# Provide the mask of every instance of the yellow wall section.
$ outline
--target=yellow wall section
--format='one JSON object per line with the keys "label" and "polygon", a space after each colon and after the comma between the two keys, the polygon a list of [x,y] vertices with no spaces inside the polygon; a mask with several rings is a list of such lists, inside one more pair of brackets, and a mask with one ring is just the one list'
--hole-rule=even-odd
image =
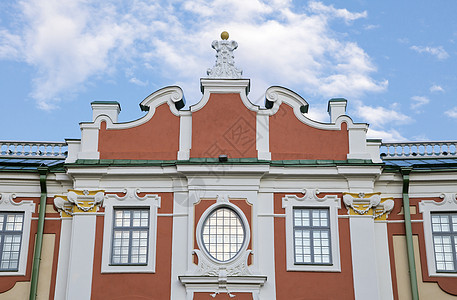
{"label": "yellow wall section", "polygon": [[55,234],[44,234],[43,239],[42,254],[39,272],[39,275],[37,291],[37,300],[49,300],[52,271],[52,267],[54,254],[55,238]]}
{"label": "yellow wall section", "polygon": [[[48,300],[50,293],[50,288],[52,272],[52,267],[54,252],[55,238],[55,234],[44,234],[43,239],[42,257],[40,265],[39,274],[38,286],[37,291],[37,300]],[[17,282],[13,288],[6,292],[0,295],[0,300],[13,300],[28,299],[30,291],[30,282]]]}
{"label": "yellow wall section", "polygon": [[[404,300],[412,299],[411,294],[408,264],[406,242],[406,236],[393,236],[394,255],[399,299]],[[417,235],[413,235],[413,240],[415,256],[415,261],[418,284],[419,294],[419,299],[437,299],[442,300],[453,299],[457,299],[457,297],[448,294],[441,290],[437,283],[431,282],[423,282],[422,277],[422,272],[419,255],[419,244]]]}
{"label": "yellow wall section", "polygon": [[3,300],[12,300],[27,299],[29,298],[30,288],[30,282],[17,282],[12,289],[11,289],[4,293],[0,294],[0,299]]}

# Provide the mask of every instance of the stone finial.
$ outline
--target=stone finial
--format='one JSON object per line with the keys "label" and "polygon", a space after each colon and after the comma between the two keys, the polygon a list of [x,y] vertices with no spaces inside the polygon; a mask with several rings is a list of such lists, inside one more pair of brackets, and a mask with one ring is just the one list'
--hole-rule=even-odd
{"label": "stone finial", "polygon": [[235,67],[234,57],[233,52],[238,46],[237,42],[232,40],[228,40],[229,36],[228,32],[224,31],[221,35],[222,40],[216,40],[212,42],[212,46],[216,51],[216,62],[213,68],[208,69],[207,72],[208,78],[236,79],[241,78],[242,70]]}

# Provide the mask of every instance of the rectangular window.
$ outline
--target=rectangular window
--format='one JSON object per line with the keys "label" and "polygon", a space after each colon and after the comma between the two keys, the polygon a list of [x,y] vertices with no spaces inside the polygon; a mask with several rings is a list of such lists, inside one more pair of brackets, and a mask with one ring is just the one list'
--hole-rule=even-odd
{"label": "rectangular window", "polygon": [[22,238],[24,217],[24,213],[4,212],[0,212],[0,271],[18,271],[19,267],[19,261]]}
{"label": "rectangular window", "polygon": [[457,272],[457,213],[431,213],[431,221],[433,241],[434,250],[436,267],[436,272]]}
{"label": "rectangular window", "polygon": [[142,209],[126,208],[118,209],[114,208],[113,233],[112,244],[111,265],[146,265],[148,261],[149,229],[149,209]]}
{"label": "rectangular window", "polygon": [[332,264],[331,255],[330,227],[329,216],[329,208],[293,208],[293,215],[294,247],[294,254],[295,264],[323,264],[328,265]]}

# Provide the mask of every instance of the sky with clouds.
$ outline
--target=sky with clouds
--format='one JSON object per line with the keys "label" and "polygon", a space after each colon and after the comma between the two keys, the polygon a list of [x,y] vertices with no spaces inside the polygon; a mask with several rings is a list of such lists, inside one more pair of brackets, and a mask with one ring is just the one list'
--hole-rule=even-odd
{"label": "sky with clouds", "polygon": [[300,94],[310,105],[309,117],[321,121],[328,121],[327,102],[330,98],[348,98],[348,114],[357,122],[370,123],[368,138],[381,138],[386,141],[425,140],[457,140],[457,19],[453,16],[457,9],[457,1],[377,1],[359,0],[347,1],[231,0],[159,1],[24,0],[0,2],[0,140],[38,140],[61,141],[65,138],[80,138],[79,122],[91,120],[90,102],[97,100],[117,100],[121,105],[120,121],[129,121],[144,116],[137,105],[149,94],[165,86],[178,85],[182,87],[188,104],[196,103],[200,98],[199,79],[206,76],[206,70],[214,65],[215,58],[211,43],[225,29],[240,46],[235,52],[236,67],[243,69],[243,77],[251,79],[250,101],[263,105],[265,90],[272,85],[284,86]]}

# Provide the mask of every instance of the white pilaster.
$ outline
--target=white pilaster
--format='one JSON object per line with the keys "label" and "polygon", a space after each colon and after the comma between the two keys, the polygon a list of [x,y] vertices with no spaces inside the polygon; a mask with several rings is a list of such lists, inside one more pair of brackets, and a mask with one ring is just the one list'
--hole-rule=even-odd
{"label": "white pilaster", "polygon": [[72,223],[72,218],[67,217],[61,219],[61,228],[59,249],[58,262],[57,268],[56,281],[55,294],[54,299],[66,299],[66,293],[68,274],[69,260],[71,243]]}
{"label": "white pilaster", "polygon": [[379,291],[380,299],[384,300],[388,300],[393,299],[393,295],[392,280],[390,264],[389,248],[387,228],[387,224],[384,220],[384,222],[375,222],[374,225],[375,236],[376,246],[376,258],[378,274]]}
{"label": "white pilaster", "polygon": [[190,158],[190,154],[192,135],[192,116],[190,112],[182,112],[180,116],[180,130],[179,143],[178,160],[187,160]]}
{"label": "white pilaster", "polygon": [[92,213],[75,213],[73,217],[73,222],[71,238],[69,264],[68,269],[67,292],[67,300],[87,300],[91,299],[92,276],[93,270],[96,221],[96,214]]}
{"label": "white pilaster", "polygon": [[258,111],[256,118],[256,146],[258,154],[258,159],[265,160],[271,160],[271,154],[269,150],[269,117],[268,112],[264,113]]}
{"label": "white pilaster", "polygon": [[193,207],[193,203],[190,203],[188,192],[181,191],[183,192],[175,192],[174,196],[173,215],[174,213],[173,222],[172,255],[171,286],[171,294],[170,299],[175,300],[188,299],[191,295],[187,293],[185,288],[178,279],[178,276],[185,274],[187,271],[189,263],[189,249],[194,245],[189,245],[188,230],[185,230],[188,226],[189,219],[188,214],[188,210]]}
{"label": "white pilaster", "polygon": [[259,299],[266,300],[272,300],[276,299],[275,282],[275,270],[274,233],[274,204],[273,193],[258,193],[259,200],[258,203],[258,215],[263,215],[258,217],[258,236],[262,238],[258,239],[257,257],[260,273],[266,275],[268,279],[265,283],[260,292]]}
{"label": "white pilaster", "polygon": [[376,260],[376,241],[374,225],[374,220],[372,216],[350,216],[350,232],[353,270],[354,290],[356,300],[359,300],[372,299],[370,300],[385,299],[380,297],[377,272],[378,272]]}

